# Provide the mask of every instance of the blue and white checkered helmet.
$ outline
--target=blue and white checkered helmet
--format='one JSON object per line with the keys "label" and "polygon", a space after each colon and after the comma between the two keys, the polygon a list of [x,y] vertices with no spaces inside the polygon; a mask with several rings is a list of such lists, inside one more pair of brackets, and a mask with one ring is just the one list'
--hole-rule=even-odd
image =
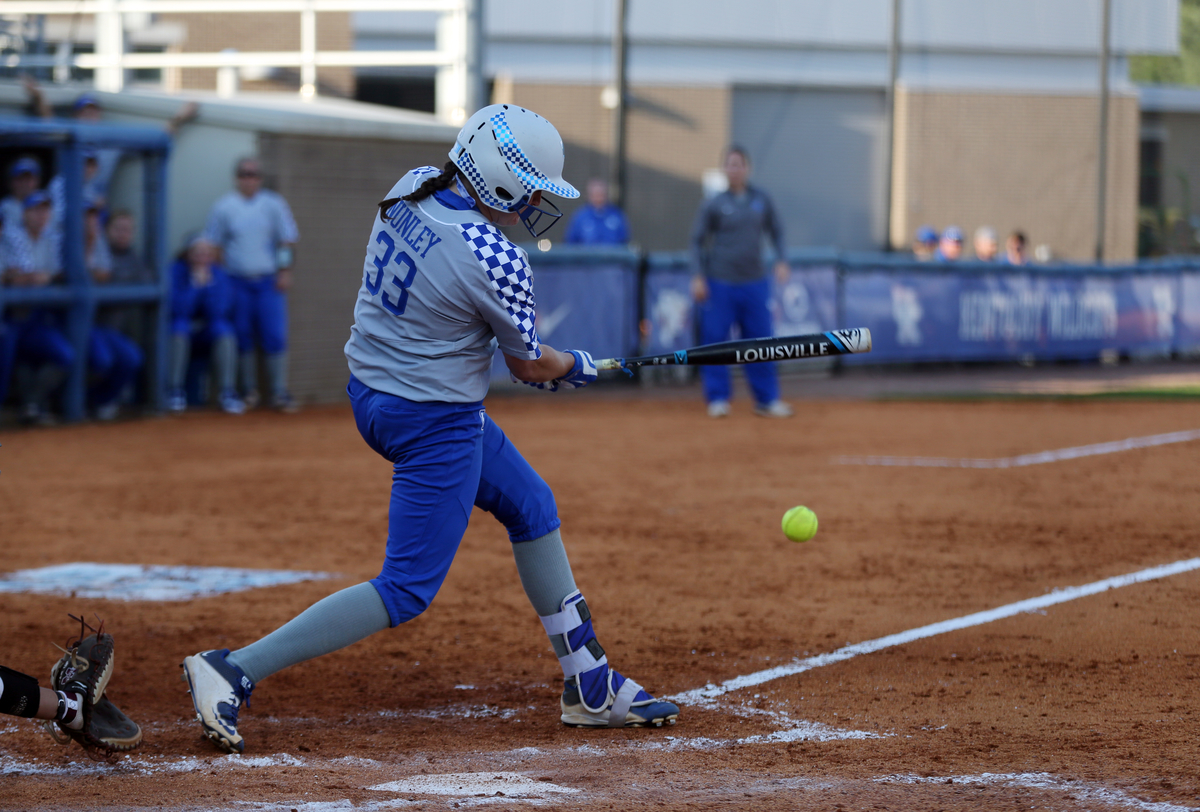
{"label": "blue and white checkered helmet", "polygon": [[577,198],[581,193],[563,178],[564,152],[561,136],[551,123],[536,113],[511,104],[495,104],[479,109],[464,125],[449,156],[473,187],[484,204],[498,210],[510,212],[520,210],[538,190],[549,192],[563,198]]}

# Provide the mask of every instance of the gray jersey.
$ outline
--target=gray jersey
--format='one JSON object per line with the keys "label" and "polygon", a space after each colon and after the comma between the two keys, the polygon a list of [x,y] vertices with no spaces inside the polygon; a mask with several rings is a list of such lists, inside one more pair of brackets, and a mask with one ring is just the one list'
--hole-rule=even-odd
{"label": "gray jersey", "polygon": [[261,189],[251,198],[247,199],[237,192],[230,192],[218,199],[210,212],[205,231],[205,238],[222,248],[225,267],[233,276],[258,277],[277,272],[277,249],[281,243],[295,243],[300,237],[290,209],[284,198],[271,190]]}
{"label": "gray jersey", "polygon": [[[386,221],[375,215],[364,261],[363,279],[355,309],[355,321],[345,351],[351,371],[365,386],[416,401],[477,402],[486,395],[496,345],[507,355],[523,359],[537,359],[542,355],[535,327],[532,278],[527,255],[484,218],[460,184],[457,195],[449,190],[414,204],[398,202],[385,212]],[[424,166],[403,176],[386,196],[390,199],[406,195],[440,169]]]}
{"label": "gray jersey", "polygon": [[728,191],[720,193],[704,204],[698,212],[691,236],[694,270],[722,282],[740,283],[760,280],[766,274],[761,260],[763,235],[768,236],[777,259],[784,259],[786,255],[782,227],[769,196],[758,187],[748,186],[743,194],[735,195]]}

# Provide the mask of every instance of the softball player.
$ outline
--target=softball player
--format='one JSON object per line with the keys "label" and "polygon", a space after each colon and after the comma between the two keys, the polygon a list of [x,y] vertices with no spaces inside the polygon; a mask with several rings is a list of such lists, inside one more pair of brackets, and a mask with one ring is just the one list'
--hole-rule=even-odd
{"label": "softball player", "polygon": [[10,668],[0,665],[0,713],[20,717],[59,721],[66,727],[76,730],[82,729],[84,722],[82,712],[82,697],[79,693],[55,690],[41,686],[36,678]]}
{"label": "softball player", "polygon": [[591,355],[580,350],[561,352],[541,343],[536,332],[532,280],[527,255],[497,229],[521,222],[537,238],[561,215],[542,193],[573,199],[579,193],[561,177],[564,147],[556,129],[536,113],[511,105],[491,105],[475,113],[465,124],[443,170],[423,166],[400,178],[381,205],[369,232],[363,277],[346,354],[352,374],[348,388],[358,429],[370,447],[395,465],[385,560],[380,576],[325,598],[276,631],[243,649],[204,651],[183,661],[197,716],[206,735],[227,752],[242,752],[244,743],[237,729],[238,712],[258,682],[283,668],[335,650],[413,618],[426,609],[443,582],[475,505],[491,513],[507,527],[522,584],[546,631],[565,675],[560,718],[567,725],[589,727],[657,726],[677,720],[678,707],[656,699],[610,667],[593,629],[591,614],[573,578],[560,535],[554,494],[483,410],[492,358],[498,344],[514,377],[542,389],[582,388],[598,376]]}

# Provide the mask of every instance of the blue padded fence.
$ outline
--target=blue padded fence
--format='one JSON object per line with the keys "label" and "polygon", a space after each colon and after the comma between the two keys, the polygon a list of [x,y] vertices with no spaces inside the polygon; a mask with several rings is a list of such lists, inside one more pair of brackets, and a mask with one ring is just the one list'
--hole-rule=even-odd
{"label": "blue padded fence", "polygon": [[[1089,359],[1108,351],[1133,356],[1166,356],[1200,351],[1200,256],[1110,266],[1065,264],[1024,266],[974,262],[926,263],[884,254],[845,254],[830,250],[800,250],[790,254],[791,276],[785,285],[774,284],[771,305],[776,335],[808,333],[842,327],[871,329],[875,348],[870,355],[845,358],[848,363]],[[545,253],[531,251],[539,316],[560,330],[581,314],[572,308],[560,327],[554,315],[571,294],[585,303],[590,324],[577,325],[569,336],[542,335],[552,346],[604,347],[596,356],[663,353],[695,344],[695,311],[690,292],[691,265],[685,252],[591,256],[587,249],[555,249]],[[608,257],[608,271],[639,282],[636,301],[629,301],[626,286],[598,298],[590,292],[568,293],[573,284],[559,275],[570,269],[581,281],[601,267],[597,257]],[[628,341],[620,352],[611,352],[613,341],[622,336]],[[641,333],[628,328],[641,319]]]}

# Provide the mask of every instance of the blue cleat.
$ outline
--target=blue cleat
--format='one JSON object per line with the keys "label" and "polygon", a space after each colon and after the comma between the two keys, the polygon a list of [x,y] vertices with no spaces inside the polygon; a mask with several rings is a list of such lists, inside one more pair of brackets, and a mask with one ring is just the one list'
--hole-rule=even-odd
{"label": "blue cleat", "polygon": [[244,738],[237,732],[238,713],[243,704],[247,704],[254,686],[248,677],[236,666],[225,661],[230,649],[205,651],[186,658],[182,664],[198,719],[206,736],[227,753],[242,753],[244,749]]}
{"label": "blue cleat", "polygon": [[624,677],[614,670],[608,669],[607,700],[600,710],[592,710],[583,700],[578,687],[573,680],[568,680],[560,702],[562,711],[561,720],[566,725],[574,727],[659,727],[676,724],[680,709],[675,704],[653,698],[634,681]]}

